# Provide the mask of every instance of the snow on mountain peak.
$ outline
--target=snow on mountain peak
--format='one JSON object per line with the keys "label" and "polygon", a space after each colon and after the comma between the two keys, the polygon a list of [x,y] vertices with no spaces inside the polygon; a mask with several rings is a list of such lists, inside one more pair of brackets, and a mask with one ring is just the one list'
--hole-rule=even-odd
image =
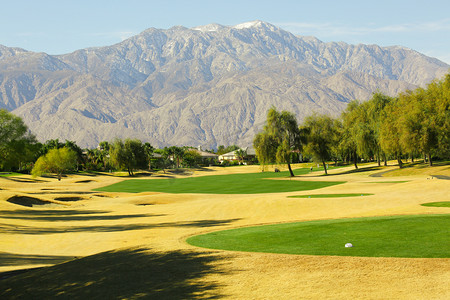
{"label": "snow on mountain peak", "polygon": [[255,21],[246,22],[244,23],[238,24],[234,26],[233,27],[233,28],[238,29],[252,28],[257,27],[261,27],[264,23],[264,22],[259,20],[255,20]]}
{"label": "snow on mountain peak", "polygon": [[198,26],[191,29],[204,32],[213,32],[218,31],[224,28],[224,26],[219,24],[214,23],[206,25],[200,26]]}

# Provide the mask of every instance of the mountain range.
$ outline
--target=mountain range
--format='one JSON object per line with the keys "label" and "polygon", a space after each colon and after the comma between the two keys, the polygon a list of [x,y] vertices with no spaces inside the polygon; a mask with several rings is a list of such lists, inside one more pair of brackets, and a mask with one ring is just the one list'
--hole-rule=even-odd
{"label": "mountain range", "polygon": [[315,112],[337,116],[352,99],[367,100],[377,91],[393,96],[410,89],[425,85],[436,78],[440,78],[450,70],[448,64],[404,47],[381,47],[377,45],[352,45],[341,42],[325,43],[314,37],[298,36],[264,21],[254,21],[233,26],[213,24],[191,28],[178,26],[167,29],[150,28],[137,35],[111,46],[81,49],[64,55],[48,55],[0,45],[0,106],[20,116],[39,140],[55,139],[76,141],[82,147],[96,147],[100,141],[110,141],[116,137],[138,138],[157,147],[172,145],[200,146],[211,149],[221,145],[237,144],[243,147],[251,145],[255,133],[262,129],[267,111],[271,106],[293,112],[300,122],[308,115]]}

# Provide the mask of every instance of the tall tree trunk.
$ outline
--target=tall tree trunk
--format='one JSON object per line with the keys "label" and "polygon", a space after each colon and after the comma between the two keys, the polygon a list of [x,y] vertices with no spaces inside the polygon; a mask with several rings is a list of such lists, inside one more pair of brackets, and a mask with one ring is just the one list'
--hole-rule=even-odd
{"label": "tall tree trunk", "polygon": [[295,177],[294,173],[293,173],[290,163],[287,163],[290,174],[290,177]]}
{"label": "tall tree trunk", "polygon": [[432,166],[432,161],[431,154],[429,151],[428,156],[429,166]]}
{"label": "tall tree trunk", "polygon": [[326,165],[324,160],[322,160],[322,163],[325,173],[326,176],[328,174],[327,171]]}
{"label": "tall tree trunk", "polygon": [[381,165],[381,161],[380,154],[378,151],[377,156],[377,161],[379,168]]}
{"label": "tall tree trunk", "polygon": [[400,169],[401,168],[403,167],[403,163],[401,159],[401,157],[399,154],[397,157],[398,164]]}
{"label": "tall tree trunk", "polygon": [[387,158],[385,153],[383,153],[384,166],[387,166]]}
{"label": "tall tree trunk", "polygon": [[353,154],[353,157],[355,169],[358,169],[357,162],[357,157],[356,150]]}

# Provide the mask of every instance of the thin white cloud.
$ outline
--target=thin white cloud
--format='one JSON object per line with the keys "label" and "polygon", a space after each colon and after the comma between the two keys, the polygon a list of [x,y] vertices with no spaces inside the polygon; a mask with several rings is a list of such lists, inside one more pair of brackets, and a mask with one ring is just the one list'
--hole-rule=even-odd
{"label": "thin white cloud", "polygon": [[450,18],[439,20],[431,22],[423,22],[413,23],[395,24],[383,26],[375,26],[377,25],[360,27],[339,24],[325,23],[310,23],[298,22],[276,23],[277,25],[295,33],[302,34],[306,33],[329,37],[334,36],[341,36],[345,35],[349,36],[362,35],[366,35],[376,33],[400,33],[417,32],[428,33],[442,31],[450,31]]}

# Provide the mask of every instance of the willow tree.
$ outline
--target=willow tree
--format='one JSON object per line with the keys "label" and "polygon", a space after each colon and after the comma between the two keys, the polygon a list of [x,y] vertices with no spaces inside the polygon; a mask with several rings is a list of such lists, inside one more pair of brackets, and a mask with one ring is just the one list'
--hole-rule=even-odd
{"label": "willow tree", "polygon": [[338,143],[342,153],[344,153],[346,157],[350,157],[353,161],[354,165],[357,170],[358,167],[357,163],[358,157],[357,151],[358,147],[355,134],[355,127],[358,122],[358,114],[360,110],[360,102],[357,100],[353,100],[347,105],[346,109],[342,112],[341,116],[342,120],[341,138]]}
{"label": "willow tree", "polygon": [[303,123],[301,130],[306,137],[307,145],[306,143],[305,151],[313,156],[316,160],[321,162],[324,168],[325,174],[327,174],[326,161],[330,159],[332,156],[333,145],[337,143],[337,130],[334,119],[326,115],[321,115],[315,114],[306,118]]}
{"label": "willow tree", "polygon": [[401,169],[403,165],[401,158],[402,155],[405,151],[404,145],[401,140],[402,130],[402,125],[404,116],[402,112],[403,109],[400,102],[396,99],[387,105],[384,110],[385,113],[382,120],[380,131],[380,144],[383,151],[397,159],[398,165]]}
{"label": "willow tree", "polygon": [[385,154],[382,150],[380,142],[380,134],[382,123],[384,116],[384,109],[389,103],[393,101],[393,98],[378,92],[373,94],[372,98],[367,102],[367,111],[368,119],[370,126],[373,131],[374,139],[374,147],[373,151],[376,156],[378,165],[379,167],[381,164],[381,158],[383,158],[385,167],[387,164],[387,159]]}
{"label": "willow tree", "polygon": [[120,139],[116,139],[110,146],[110,150],[109,152],[111,163],[114,166],[118,169],[126,169],[130,177],[134,175],[133,171],[140,168],[145,168],[147,164],[147,159],[144,146],[140,140],[134,139],[126,139],[123,141]]}
{"label": "willow tree", "polygon": [[256,135],[253,143],[259,161],[263,166],[268,163],[275,161],[280,164],[287,164],[291,177],[295,176],[291,167],[292,155],[294,151],[302,149],[302,142],[299,128],[295,117],[292,113],[285,111],[278,112],[273,106],[268,112],[266,123],[262,131]]}

